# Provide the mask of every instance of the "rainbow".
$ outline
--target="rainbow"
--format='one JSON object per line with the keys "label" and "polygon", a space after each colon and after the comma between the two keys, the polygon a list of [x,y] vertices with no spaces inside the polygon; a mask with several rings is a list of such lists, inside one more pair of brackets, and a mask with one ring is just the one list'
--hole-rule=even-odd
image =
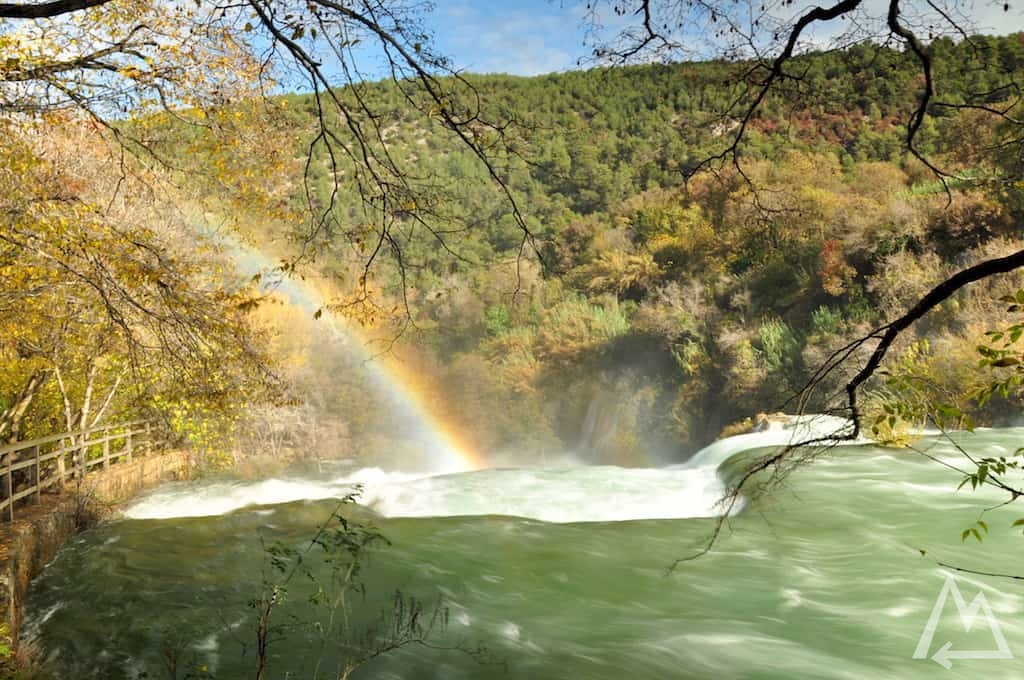
{"label": "rainbow", "polygon": [[[361,360],[375,386],[395,404],[402,408],[404,418],[416,423],[420,440],[427,445],[433,473],[446,474],[486,468],[485,461],[454,424],[448,423],[430,406],[431,396],[420,378],[395,356],[371,355],[368,349],[372,341],[360,328],[328,310],[328,298],[311,283],[291,277],[279,276],[264,285],[267,290],[272,290],[311,315],[321,312],[320,321]],[[274,270],[275,266],[269,257],[251,247],[222,235],[218,236],[222,244],[233,256],[239,269],[247,276]]]}
{"label": "rainbow", "polygon": [[[392,398],[402,400],[423,424],[425,433],[431,441],[431,458],[436,462],[436,472],[443,474],[482,469],[488,465],[456,425],[448,423],[429,407],[430,394],[422,385],[422,381],[398,359],[387,357],[370,358],[369,370],[374,371],[380,379],[379,385],[393,394]],[[367,340],[362,337],[363,345],[367,344]]]}

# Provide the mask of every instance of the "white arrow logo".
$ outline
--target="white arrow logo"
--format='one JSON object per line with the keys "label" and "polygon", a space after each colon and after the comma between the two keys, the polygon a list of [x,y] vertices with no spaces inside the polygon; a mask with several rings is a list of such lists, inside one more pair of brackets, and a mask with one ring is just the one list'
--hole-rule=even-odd
{"label": "white arrow logo", "polygon": [[996,642],[998,650],[975,650],[951,651],[952,642],[948,642],[937,651],[931,658],[948,670],[952,665],[951,659],[1013,659],[1012,654],[983,592],[979,592],[969,607],[965,602],[952,575],[948,575],[912,658],[917,659],[926,658],[944,605],[948,594],[951,593],[966,631],[969,632],[980,609],[983,610]]}

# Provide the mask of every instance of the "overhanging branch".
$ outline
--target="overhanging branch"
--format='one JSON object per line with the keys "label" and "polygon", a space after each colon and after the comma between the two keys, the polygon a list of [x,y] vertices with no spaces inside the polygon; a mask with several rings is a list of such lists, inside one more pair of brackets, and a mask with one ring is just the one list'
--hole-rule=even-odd
{"label": "overhanging branch", "polygon": [[994,275],[1007,273],[1024,266],[1024,250],[1020,250],[1004,257],[986,260],[961,271],[939,284],[923,297],[909,311],[872,334],[881,333],[879,343],[868,361],[846,386],[850,416],[855,426],[849,438],[854,439],[859,435],[861,423],[857,397],[857,392],[861,385],[873,375],[880,365],[887,352],[900,334],[933,309],[967,285]]}
{"label": "overhanging branch", "polygon": [[107,4],[110,0],[54,0],[50,2],[38,3],[0,3],[0,18],[15,19],[36,19],[57,17],[61,15]]}

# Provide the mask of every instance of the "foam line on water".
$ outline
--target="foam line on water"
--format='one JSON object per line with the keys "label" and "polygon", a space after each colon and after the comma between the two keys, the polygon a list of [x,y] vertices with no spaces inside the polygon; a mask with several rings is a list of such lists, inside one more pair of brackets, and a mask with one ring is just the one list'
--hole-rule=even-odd
{"label": "foam line on water", "polygon": [[345,492],[331,485],[307,480],[270,479],[257,482],[228,482],[168,485],[132,505],[124,512],[124,516],[135,519],[164,519],[178,517],[191,517],[212,516],[226,514],[248,506],[274,505],[303,500],[317,500],[343,496]]}
{"label": "foam line on water", "polygon": [[341,497],[360,485],[363,490],[359,502],[388,517],[413,517],[507,515],[558,523],[701,517],[715,516],[724,488],[714,469],[628,469],[608,466],[559,469],[502,469],[425,477],[368,468],[334,480],[324,481],[270,479],[271,481],[169,485],[129,507],[124,516],[135,519],[161,519],[221,515],[248,507]]}
{"label": "foam line on water", "polygon": [[499,469],[428,475],[385,471],[379,468],[365,468],[330,480],[274,479],[252,482],[226,482],[167,486],[130,507],[125,514],[129,518],[144,519],[220,515],[247,507],[344,497],[358,485],[363,489],[359,502],[388,517],[413,517],[509,515],[556,523],[711,517],[719,515],[726,488],[717,470],[724,461],[742,451],[840,435],[848,431],[849,421],[824,415],[794,418],[774,429],[727,438],[706,447],[685,464],[664,468],[622,468],[610,466],[577,466],[558,469],[543,468]]}
{"label": "foam line on water", "polygon": [[488,470],[474,473],[430,477],[392,483],[366,485],[363,502],[382,514],[391,517],[467,516],[478,515],[509,515],[556,523],[621,521],[628,520],[709,517],[719,514],[718,504],[725,490],[714,469],[631,469],[606,466],[587,466],[557,470],[531,469]]}

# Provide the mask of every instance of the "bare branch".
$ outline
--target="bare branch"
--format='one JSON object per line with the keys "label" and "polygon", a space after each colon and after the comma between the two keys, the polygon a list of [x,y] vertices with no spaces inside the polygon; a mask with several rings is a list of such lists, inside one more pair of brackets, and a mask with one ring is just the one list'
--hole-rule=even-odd
{"label": "bare branch", "polygon": [[1004,257],[986,260],[961,271],[942,282],[923,297],[906,313],[873,333],[869,337],[881,332],[879,343],[868,361],[846,386],[848,406],[854,429],[850,438],[858,436],[861,430],[860,414],[857,391],[877,370],[889,349],[900,334],[933,309],[967,285],[988,277],[1009,272],[1024,266],[1024,249]]}
{"label": "bare branch", "polygon": [[729,146],[719,153],[706,158],[685,173],[685,178],[690,178],[716,161],[732,158],[738,168],[738,152],[750,123],[774,85],[786,76],[784,67],[793,57],[799,41],[804,32],[813,24],[831,21],[855,11],[861,4],[863,0],[842,0],[828,8],[814,7],[799,18],[790,30],[783,49],[767,66],[758,65],[762,68],[767,68],[767,73],[757,85],[757,90],[750,104],[745,107],[744,114]]}

